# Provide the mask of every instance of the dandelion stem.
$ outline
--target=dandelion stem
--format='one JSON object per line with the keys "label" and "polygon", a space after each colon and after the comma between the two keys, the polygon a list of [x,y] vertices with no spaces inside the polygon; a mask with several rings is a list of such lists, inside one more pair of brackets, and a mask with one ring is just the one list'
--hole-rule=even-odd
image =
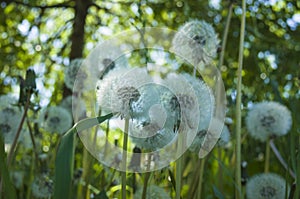
{"label": "dandelion stem", "polygon": [[198,186],[198,193],[197,191],[198,198],[201,198],[202,192],[202,186],[203,180],[204,168],[206,160],[206,158],[204,158],[201,160],[200,169],[199,179]]}
{"label": "dandelion stem", "polygon": [[222,43],[220,56],[218,66],[219,70],[223,64],[224,60],[225,50],[228,36],[229,28],[231,20],[232,15],[233,3],[231,2],[229,6],[228,13],[226,21],[226,23],[222,39]]}
{"label": "dandelion stem", "polygon": [[201,166],[201,159],[198,159],[196,167],[195,166],[196,170],[195,174],[194,172],[194,177],[192,181],[191,187],[190,188],[189,193],[191,193],[191,199],[193,199],[195,195],[196,189],[196,185],[198,184],[200,173],[200,169],[198,169],[196,168],[200,168]]}
{"label": "dandelion stem", "polygon": [[267,173],[269,172],[270,155],[270,145],[269,147],[270,143],[270,138],[268,138],[266,142],[266,146],[265,157],[265,163],[264,172]]}
{"label": "dandelion stem", "polygon": [[24,112],[21,119],[20,123],[18,127],[17,132],[14,138],[12,145],[8,154],[7,163],[8,168],[9,168],[11,163],[14,156],[14,154],[17,144],[17,142],[21,132],[25,119],[27,116],[27,112],[29,108],[31,93],[30,95],[30,91],[28,91],[27,95],[27,99],[26,103],[24,107]]}
{"label": "dandelion stem", "polygon": [[295,180],[296,178],[296,176],[294,172],[290,169],[285,161],[278,150],[273,140],[271,139],[269,143],[272,150],[279,161],[282,165],[289,173]]}
{"label": "dandelion stem", "polygon": [[122,162],[122,168],[123,172],[121,174],[122,184],[121,188],[122,192],[122,199],[126,199],[126,175],[127,157],[127,150],[128,138],[129,120],[127,117],[125,120],[124,134],[123,141],[123,145]]}
{"label": "dandelion stem", "polygon": [[[176,175],[175,179],[176,183],[176,199],[180,199],[181,189],[182,172],[183,162],[183,153],[178,159],[176,162]],[[178,136],[178,143],[177,152],[179,156],[182,153],[183,149],[184,139],[184,135],[183,133],[179,133]]]}
{"label": "dandelion stem", "polygon": [[237,186],[235,193],[235,197],[238,199],[243,198],[243,196],[241,193],[242,189],[241,182],[241,112],[242,84],[242,74],[243,60],[244,42],[245,32],[245,28],[246,20],[245,22],[246,10],[246,0],[242,0],[242,11],[243,9],[241,20],[240,32],[239,51],[238,61],[237,80],[237,88],[236,109],[236,158],[235,179]]}
{"label": "dandelion stem", "polygon": [[[146,172],[145,175],[144,184],[143,186],[142,199],[146,199],[147,193],[147,188],[149,179],[151,172]],[[147,167],[147,171],[151,170],[150,169],[151,159],[151,155],[149,155],[149,157]]]}

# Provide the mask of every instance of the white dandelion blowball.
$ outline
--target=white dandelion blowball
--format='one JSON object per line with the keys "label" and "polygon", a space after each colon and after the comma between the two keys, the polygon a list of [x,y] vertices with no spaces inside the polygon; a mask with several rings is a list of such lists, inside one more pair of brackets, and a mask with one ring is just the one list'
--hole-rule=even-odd
{"label": "white dandelion blowball", "polygon": [[42,121],[42,127],[47,131],[53,133],[63,134],[64,133],[71,127],[72,123],[72,117],[70,113],[64,108],[57,106],[52,106],[47,108],[46,108],[42,111],[41,118],[40,118]]}
{"label": "white dandelion blowball", "polygon": [[270,173],[265,173],[267,174],[262,174],[256,175],[250,178],[246,185],[246,191],[247,199],[281,199],[285,198],[286,193],[289,193],[289,187],[290,186],[286,187],[286,181],[280,176],[276,174]]}
{"label": "white dandelion blowball", "polygon": [[[60,106],[66,109],[72,116],[73,113],[74,117],[75,117],[80,119],[85,118],[86,112],[86,107],[84,101],[82,99],[75,96],[69,96],[65,98],[61,101]],[[76,113],[76,117],[75,115]]]}
{"label": "white dandelion blowball", "polygon": [[[162,188],[155,185],[151,185],[147,187],[146,199],[171,199],[170,195]],[[142,198],[142,193],[143,189],[141,188],[139,189],[138,189],[134,195],[134,199],[137,199]]]}
{"label": "white dandelion blowball", "polygon": [[198,131],[204,130],[208,130],[209,125],[211,120],[212,119],[215,107],[215,99],[213,94],[209,87],[205,84],[205,82],[196,77],[194,77],[188,74],[183,74],[183,75],[186,79],[192,86],[196,95],[198,100],[199,110],[199,118]]}
{"label": "white dandelion blowball", "polygon": [[73,60],[72,60],[69,65],[65,67],[64,74],[65,75],[64,80],[66,87],[70,89],[73,89],[74,84],[77,77],[77,74],[81,65],[83,61],[83,59],[78,58]]}
{"label": "white dandelion blowball", "polygon": [[91,75],[91,79],[103,79],[110,72],[117,69],[128,68],[128,62],[127,58],[120,48],[120,45],[114,43],[114,42],[105,41],[101,43],[92,51],[92,52],[87,60],[89,64],[88,65],[89,71],[93,71]]}
{"label": "white dandelion blowball", "polygon": [[287,134],[290,129],[292,124],[292,120],[291,113],[288,108],[277,102],[270,102],[263,102],[255,104],[252,109],[248,113],[246,120],[246,125],[249,133],[252,137],[261,141],[266,141],[268,137],[273,136],[281,136]]}
{"label": "white dandelion blowball", "polygon": [[209,64],[212,60],[212,59],[216,57],[219,42],[218,37],[212,25],[202,20],[193,20],[180,27],[178,32],[176,33],[172,43],[173,50],[182,57],[193,61],[192,65],[197,65],[202,62],[205,64]]}
{"label": "white dandelion blowball", "polygon": [[133,114],[133,103],[137,102],[141,95],[139,91],[139,87],[152,81],[150,77],[144,69],[136,68],[134,69],[124,69],[112,71],[110,75],[106,77],[102,80],[99,80],[96,87],[96,92],[98,105],[104,110],[111,113],[116,113],[122,116],[120,118],[131,118]]}
{"label": "white dandelion blowball", "polygon": [[217,143],[217,144],[219,147],[223,147],[223,148],[227,146],[227,145],[230,141],[231,136],[230,133],[230,132],[227,126],[225,124],[224,126],[219,139]]}
{"label": "white dandelion blowball", "polygon": [[32,184],[31,188],[32,190],[32,194],[37,198],[47,198],[51,197],[51,196],[53,192],[53,182],[48,176],[44,175],[39,175],[41,176],[36,177]]}
{"label": "white dandelion blowball", "polygon": [[18,129],[22,116],[22,112],[18,107],[10,106],[9,105],[5,107],[1,107],[0,114],[0,128],[4,138],[5,143],[8,144],[12,144],[13,141]]}
{"label": "white dandelion blowball", "polygon": [[170,105],[166,110],[170,110],[170,111],[174,112],[174,110],[178,110],[179,112],[179,120],[181,120],[180,126],[181,130],[184,130],[191,129],[196,131],[198,127],[199,119],[199,111],[194,111],[199,109],[199,107],[198,100],[196,96],[195,91],[191,84],[190,85],[186,79],[185,79],[183,75],[173,73],[169,73],[165,80],[165,85],[173,92],[175,96],[171,98]]}

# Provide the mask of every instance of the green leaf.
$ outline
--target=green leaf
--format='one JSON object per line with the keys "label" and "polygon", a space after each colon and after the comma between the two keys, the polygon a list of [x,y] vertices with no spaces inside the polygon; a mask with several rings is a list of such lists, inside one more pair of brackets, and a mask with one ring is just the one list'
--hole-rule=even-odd
{"label": "green leaf", "polygon": [[76,128],[72,128],[62,137],[57,153],[56,157],[55,168],[55,177],[54,194],[54,198],[57,199],[65,198],[66,199],[70,198],[71,192],[71,183],[73,174],[75,145],[75,136],[77,132]]}
{"label": "green leaf", "polygon": [[[17,198],[16,196],[16,192],[14,187],[10,180],[9,172],[6,163],[7,162],[6,160],[4,148],[4,143],[3,138],[0,134],[0,171],[2,183],[2,187],[3,193],[6,199],[13,199]],[[2,198],[1,191],[0,193],[0,199]]]}
{"label": "green leaf", "polygon": [[218,188],[214,185],[213,186],[214,195],[219,199],[224,199],[224,196],[223,195]]}
{"label": "green leaf", "polygon": [[[80,130],[84,130],[90,128],[96,124],[99,124],[113,116],[113,114],[109,114],[101,117],[94,118],[90,118],[80,121],[71,128],[62,138],[57,152],[55,166],[55,176],[54,195],[54,199],[67,199],[71,197],[71,189],[72,181],[74,166],[75,141],[78,126]],[[98,123],[95,123],[95,118]]]}

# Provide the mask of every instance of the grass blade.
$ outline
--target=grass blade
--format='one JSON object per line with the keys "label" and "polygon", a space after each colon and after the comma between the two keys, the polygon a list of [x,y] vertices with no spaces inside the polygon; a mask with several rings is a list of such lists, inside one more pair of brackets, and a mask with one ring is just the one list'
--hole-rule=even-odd
{"label": "grass blade", "polygon": [[4,143],[3,138],[0,134],[0,174],[1,180],[0,180],[2,184],[2,192],[0,190],[0,199],[2,198],[2,193],[4,194],[5,198],[9,199],[13,199],[17,198],[16,196],[16,192],[14,187],[10,180],[10,178],[8,170],[6,163],[6,160],[4,148]]}

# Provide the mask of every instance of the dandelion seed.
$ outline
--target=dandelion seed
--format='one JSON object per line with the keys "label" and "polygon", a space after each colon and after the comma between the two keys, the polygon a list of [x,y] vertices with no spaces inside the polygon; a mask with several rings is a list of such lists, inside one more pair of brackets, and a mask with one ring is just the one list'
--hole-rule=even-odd
{"label": "dandelion seed", "polygon": [[209,64],[216,55],[219,41],[212,25],[204,21],[193,20],[180,27],[174,38],[172,42],[173,50],[177,53],[182,57],[188,60],[191,60],[193,65],[197,65],[201,62],[205,64]]}
{"label": "dandelion seed", "polygon": [[[159,199],[171,199],[171,198],[167,192],[162,188],[155,185],[151,185],[147,187],[147,190],[146,199],[154,199],[152,198]],[[142,194],[143,190],[141,187],[140,190],[139,188],[135,194],[134,193],[134,198],[142,198]]]}
{"label": "dandelion seed", "polygon": [[72,118],[69,112],[65,109],[61,107],[57,106],[51,106],[53,107],[49,107],[43,110],[41,115],[42,127],[45,128],[46,131],[53,133],[57,133],[62,134],[68,130],[71,127],[72,123]]}
{"label": "dandelion seed", "polygon": [[284,106],[279,103],[275,102],[262,102],[254,105],[254,106],[248,113],[246,120],[246,125],[250,135],[254,138],[262,141],[266,141],[268,137],[277,136],[282,136],[288,133],[291,127],[292,123],[292,119],[290,111]]}
{"label": "dandelion seed", "polygon": [[285,198],[286,191],[289,192],[289,187],[286,187],[286,181],[281,177],[276,174],[270,173],[265,173],[267,174],[262,174],[256,175],[250,178],[246,185],[246,194],[248,199],[281,199]]}

